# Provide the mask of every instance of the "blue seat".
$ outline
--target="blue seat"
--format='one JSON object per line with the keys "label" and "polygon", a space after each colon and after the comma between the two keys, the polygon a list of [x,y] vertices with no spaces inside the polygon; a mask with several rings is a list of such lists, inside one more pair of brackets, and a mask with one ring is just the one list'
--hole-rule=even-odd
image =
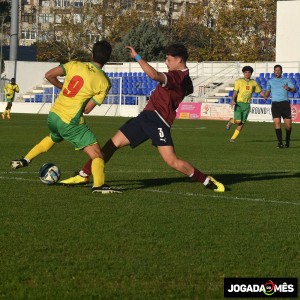
{"label": "blue seat", "polygon": [[231,98],[230,97],[226,97],[225,100],[226,104],[230,104],[231,102]]}
{"label": "blue seat", "polygon": [[294,73],[289,73],[288,78],[294,78]]}
{"label": "blue seat", "polygon": [[265,73],[265,78],[268,79],[270,78],[270,73]]}
{"label": "blue seat", "polygon": [[264,73],[260,73],[259,76],[260,78],[264,78],[265,77]]}
{"label": "blue seat", "polygon": [[288,73],[283,73],[282,76],[283,78],[287,78],[288,77]]}
{"label": "blue seat", "polygon": [[294,98],[300,98],[300,93],[299,92],[295,92],[297,93],[294,93]]}
{"label": "blue seat", "polygon": [[272,99],[268,98],[265,103],[267,104],[271,104],[271,100]]}
{"label": "blue seat", "polygon": [[295,76],[293,76],[297,79],[300,78],[300,73],[295,73]]}
{"label": "blue seat", "polygon": [[220,103],[224,103],[225,101],[225,99],[223,98],[219,98],[218,101]]}

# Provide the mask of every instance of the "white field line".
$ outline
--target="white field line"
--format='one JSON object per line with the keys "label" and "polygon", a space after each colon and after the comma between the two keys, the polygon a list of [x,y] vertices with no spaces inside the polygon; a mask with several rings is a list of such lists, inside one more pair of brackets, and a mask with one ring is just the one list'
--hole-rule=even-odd
{"label": "white field line", "polygon": [[281,204],[294,205],[299,206],[300,204],[299,202],[282,201],[270,200],[262,198],[256,198],[238,197],[232,196],[234,197],[226,196],[226,191],[224,195],[222,192],[222,194],[214,192],[215,193],[211,195],[196,193],[182,193],[166,191],[151,189],[137,189],[140,191],[158,193],[170,194],[177,195],[192,197],[199,197],[212,198],[222,200],[231,200],[244,201],[257,202],[270,203]]}
{"label": "white field line", "polygon": [[[138,191],[147,192],[158,193],[174,195],[178,195],[192,197],[200,197],[211,198],[219,200],[233,200],[242,201],[257,202],[268,203],[292,205],[299,206],[300,204],[300,203],[287,201],[282,201],[270,200],[262,198],[252,198],[244,197],[226,196],[226,192],[223,194],[215,193],[210,195],[197,193],[182,193],[166,191],[153,189],[137,189],[139,188],[135,189]],[[11,179],[19,181],[22,181],[37,182],[37,179],[27,179],[20,177],[8,177],[0,176],[0,179]]]}

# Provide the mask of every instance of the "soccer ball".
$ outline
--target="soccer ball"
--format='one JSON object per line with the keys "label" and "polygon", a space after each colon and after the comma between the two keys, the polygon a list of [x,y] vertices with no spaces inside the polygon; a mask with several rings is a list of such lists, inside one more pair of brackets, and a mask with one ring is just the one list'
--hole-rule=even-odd
{"label": "soccer ball", "polygon": [[46,163],[40,168],[39,173],[39,177],[41,181],[45,184],[50,185],[58,182],[60,178],[61,174],[61,172],[59,168],[53,163]]}

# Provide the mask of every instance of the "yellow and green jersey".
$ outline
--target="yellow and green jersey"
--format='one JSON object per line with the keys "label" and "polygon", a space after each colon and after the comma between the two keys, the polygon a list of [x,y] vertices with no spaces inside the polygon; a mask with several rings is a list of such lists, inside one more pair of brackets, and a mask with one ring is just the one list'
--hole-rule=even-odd
{"label": "yellow and green jersey", "polygon": [[65,64],[61,65],[64,71],[65,79],[63,87],[54,104],[51,111],[58,115],[62,120],[64,122],[68,124],[81,124],[85,122],[82,115],[87,102],[91,99],[98,105],[101,105],[107,94],[111,86],[110,81],[102,69],[96,66],[92,63],[85,63],[76,61],[72,61]]}
{"label": "yellow and green jersey", "polygon": [[263,90],[261,88],[255,80],[251,79],[248,81],[243,78],[239,78],[241,79],[236,80],[234,87],[234,91],[237,93],[237,97],[236,102],[250,103],[250,98],[251,100],[252,93],[259,93]]}
{"label": "yellow and green jersey", "polygon": [[4,91],[6,95],[7,100],[8,99],[13,99],[15,95],[15,92],[19,92],[19,86],[17,84],[13,84],[9,83],[4,87]]}

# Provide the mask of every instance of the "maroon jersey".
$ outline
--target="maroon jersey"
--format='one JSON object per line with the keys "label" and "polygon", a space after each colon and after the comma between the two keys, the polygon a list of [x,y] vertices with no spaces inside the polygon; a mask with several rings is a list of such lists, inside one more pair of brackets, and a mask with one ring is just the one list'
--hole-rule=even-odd
{"label": "maroon jersey", "polygon": [[165,73],[166,77],[166,81],[165,85],[159,83],[156,88],[151,95],[149,100],[144,110],[156,111],[169,125],[172,125],[175,119],[176,115],[176,110],[182,101],[184,97],[192,93],[193,93],[193,85],[190,77],[189,76],[189,72],[188,68],[183,70],[176,70]]}

